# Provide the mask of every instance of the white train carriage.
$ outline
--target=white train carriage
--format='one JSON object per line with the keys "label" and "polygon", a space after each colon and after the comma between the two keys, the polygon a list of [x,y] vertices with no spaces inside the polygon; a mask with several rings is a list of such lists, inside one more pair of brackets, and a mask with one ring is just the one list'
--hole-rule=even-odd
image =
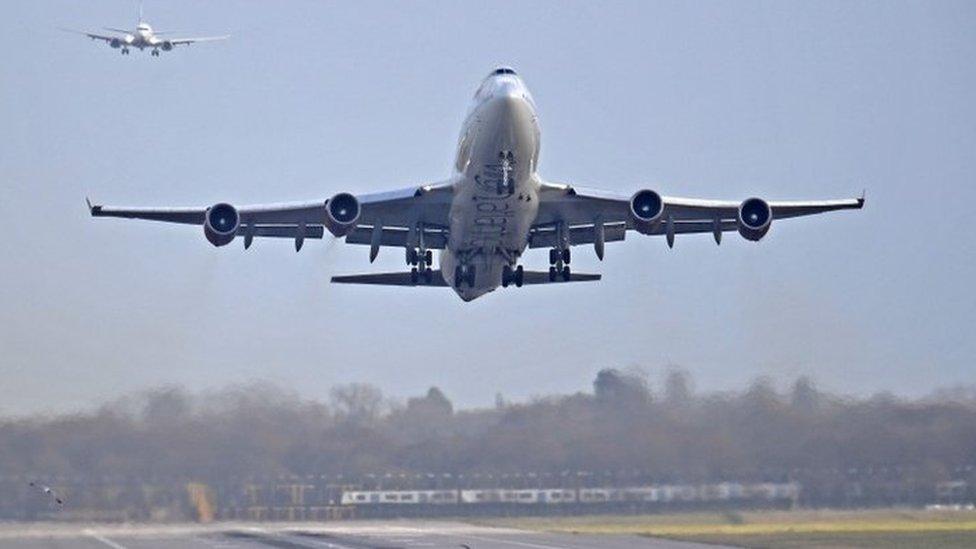
{"label": "white train carriage", "polygon": [[457,504],[458,500],[457,492],[453,490],[416,490],[412,491],[343,491],[340,502],[344,505],[365,505],[388,504],[402,505],[407,504]]}
{"label": "white train carriage", "polygon": [[499,503],[532,504],[546,501],[540,497],[540,493],[545,492],[544,490],[528,489],[485,489],[481,490],[461,490],[461,503]]}
{"label": "white train carriage", "polygon": [[576,500],[576,494],[574,490],[564,489],[545,489],[541,490],[538,490],[538,500],[540,503],[555,504],[574,503]]}

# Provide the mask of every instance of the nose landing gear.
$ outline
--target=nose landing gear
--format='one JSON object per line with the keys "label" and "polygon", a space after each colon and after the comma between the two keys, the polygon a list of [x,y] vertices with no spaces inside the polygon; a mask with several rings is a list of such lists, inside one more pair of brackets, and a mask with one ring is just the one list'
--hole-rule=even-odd
{"label": "nose landing gear", "polygon": [[469,288],[473,288],[475,284],[475,267],[472,265],[467,265],[463,264],[458,266],[455,268],[454,279],[454,286],[460,288],[463,284],[467,284]]}

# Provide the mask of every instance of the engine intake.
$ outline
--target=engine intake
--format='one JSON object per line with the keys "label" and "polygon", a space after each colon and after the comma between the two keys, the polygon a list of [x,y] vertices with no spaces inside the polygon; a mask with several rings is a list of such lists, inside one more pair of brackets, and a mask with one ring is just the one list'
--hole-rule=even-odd
{"label": "engine intake", "polygon": [[630,201],[630,215],[635,229],[642,234],[651,234],[657,227],[664,213],[664,201],[656,191],[644,189],[637,192],[633,195]]}
{"label": "engine intake", "polygon": [[167,52],[172,50],[174,46],[172,42],[168,40],[163,42],[162,42],[161,46],[160,46],[162,50],[167,51]]}
{"label": "engine intake", "polygon": [[122,44],[120,40],[116,38],[115,38],[110,41],[110,47],[117,49],[121,47],[121,43]]}
{"label": "engine intake", "polygon": [[351,194],[347,193],[338,193],[331,198],[327,204],[327,216],[325,222],[326,227],[334,236],[339,237],[344,236],[350,232],[355,226],[360,216],[361,211],[361,207],[357,198]]}
{"label": "engine intake", "polygon": [[236,208],[229,204],[223,203],[219,203],[209,207],[205,215],[204,232],[207,240],[215,246],[223,246],[230,243],[237,234],[240,224],[240,216]]}
{"label": "engine intake", "polygon": [[738,231],[742,237],[752,241],[758,241],[766,235],[770,228],[773,216],[771,208],[765,200],[758,198],[750,198],[743,201],[740,205],[737,213]]}

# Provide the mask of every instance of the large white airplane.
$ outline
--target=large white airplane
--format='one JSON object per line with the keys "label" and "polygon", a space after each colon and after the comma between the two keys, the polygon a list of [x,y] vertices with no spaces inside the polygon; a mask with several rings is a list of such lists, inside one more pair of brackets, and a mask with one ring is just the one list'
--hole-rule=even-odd
{"label": "large white airplane", "polygon": [[[410,271],[332,277],[332,282],[382,285],[451,287],[465,302],[507,286],[599,280],[601,275],[570,272],[571,246],[592,245],[598,258],[603,259],[605,243],[624,240],[627,231],[664,236],[671,247],[677,234],[710,233],[718,244],[724,232],[736,231],[747,240],[758,241],[767,233],[773,220],[863,207],[865,198],[817,201],[770,201],[754,197],[739,201],[709,200],[665,196],[646,188],[628,196],[543,180],[536,171],[540,147],[540,132],[534,100],[513,69],[501,66],[493,71],[477,89],[460,134],[453,175],[445,181],[374,194],[354,195],[343,191],[329,198],[305,202],[235,207],[223,202],[207,207],[171,208],[134,208],[88,204],[92,216],[146,219],[203,226],[204,235],[214,246],[224,246],[240,235],[247,250],[255,237],[282,237],[294,239],[296,252],[307,238],[322,238],[325,230],[351,244],[369,245],[371,263],[383,246],[403,248]],[[525,271],[519,260],[526,248],[549,248],[549,271]],[[432,250],[439,250],[439,270],[433,267]]]}
{"label": "large white airplane", "polygon": [[223,40],[229,38],[229,35],[191,38],[169,38],[160,36],[171,33],[167,31],[155,31],[144,19],[140,5],[139,21],[136,26],[135,30],[130,30],[107,27],[104,29],[118,34],[114,35],[106,35],[69,29],[62,29],[71,32],[75,32],[87,36],[93,40],[101,40],[107,43],[114,49],[120,49],[121,54],[126,55],[130,54],[130,48],[136,48],[140,50],[150,49],[152,56],[159,56],[161,51],[171,51],[175,46],[187,45],[199,42]]}

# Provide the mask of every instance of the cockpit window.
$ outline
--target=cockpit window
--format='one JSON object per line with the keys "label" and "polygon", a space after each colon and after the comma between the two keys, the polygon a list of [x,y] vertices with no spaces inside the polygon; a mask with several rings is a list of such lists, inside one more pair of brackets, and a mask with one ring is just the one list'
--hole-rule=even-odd
{"label": "cockpit window", "polygon": [[513,69],[505,67],[500,67],[502,68],[495,69],[492,74],[495,75],[503,75],[505,74],[516,75],[516,73]]}

